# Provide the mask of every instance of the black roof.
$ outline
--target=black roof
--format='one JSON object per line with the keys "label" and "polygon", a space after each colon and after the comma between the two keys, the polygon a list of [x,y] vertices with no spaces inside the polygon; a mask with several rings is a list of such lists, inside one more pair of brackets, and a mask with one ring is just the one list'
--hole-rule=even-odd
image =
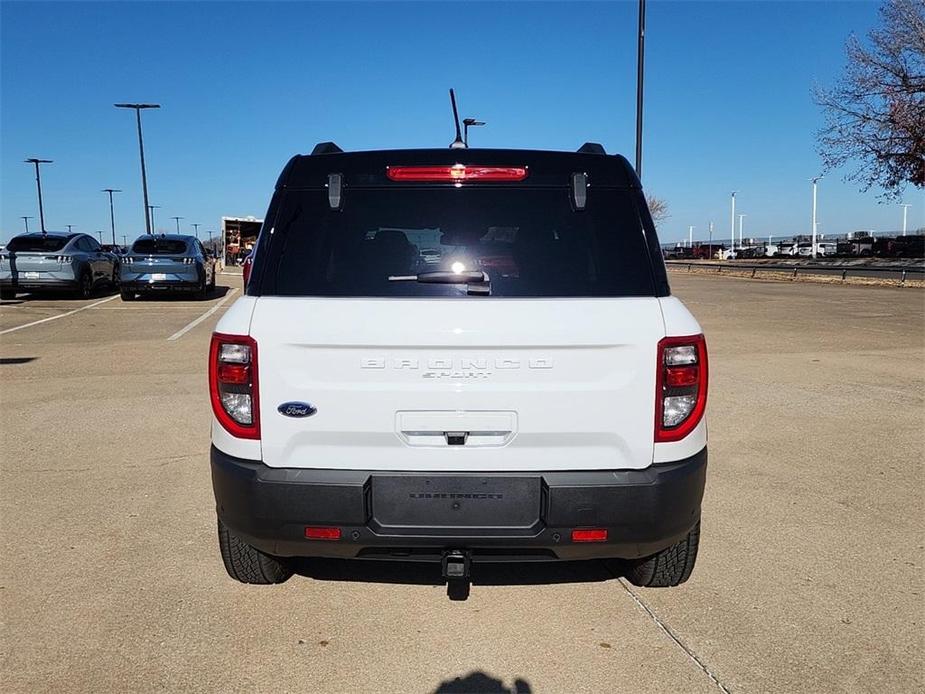
{"label": "black roof", "polygon": [[[511,186],[565,186],[569,184],[569,175],[574,172],[587,173],[589,185],[628,188],[641,188],[638,177],[624,156],[604,154],[601,146],[586,145],[578,152],[507,149],[408,149],[343,152],[332,143],[324,143],[324,147],[316,147],[317,154],[294,156],[285,167],[277,182],[277,188],[318,188],[326,185],[328,174],[341,173],[347,186],[415,185],[391,182],[386,176],[386,167],[400,165],[413,166],[465,164],[491,166],[526,166],[529,171],[528,179],[519,183],[494,183],[490,185]],[[468,185],[489,185],[484,183]]]}

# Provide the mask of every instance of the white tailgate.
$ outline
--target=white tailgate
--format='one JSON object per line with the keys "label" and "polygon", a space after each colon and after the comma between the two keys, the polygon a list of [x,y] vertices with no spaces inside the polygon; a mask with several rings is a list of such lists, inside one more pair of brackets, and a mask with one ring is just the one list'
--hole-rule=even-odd
{"label": "white tailgate", "polygon": [[[264,297],[257,299],[250,330],[258,345],[260,417],[263,461],[273,467],[396,470],[492,471],[646,468],[653,460],[656,342],[665,335],[661,312],[656,298],[586,299],[327,299]],[[318,411],[311,417],[285,417],[276,408],[290,401],[311,403]],[[465,445],[448,445],[445,432],[469,433]]]}

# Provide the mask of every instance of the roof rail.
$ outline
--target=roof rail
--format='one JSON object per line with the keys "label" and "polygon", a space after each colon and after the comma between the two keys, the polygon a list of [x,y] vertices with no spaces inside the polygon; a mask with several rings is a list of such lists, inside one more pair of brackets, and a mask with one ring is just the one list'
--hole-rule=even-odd
{"label": "roof rail", "polygon": [[606,155],[606,152],[604,148],[601,144],[592,142],[585,142],[577,151],[580,153],[593,154]]}
{"label": "roof rail", "polygon": [[314,148],[310,155],[314,155],[336,153],[342,153],[343,151],[340,147],[333,142],[319,142]]}

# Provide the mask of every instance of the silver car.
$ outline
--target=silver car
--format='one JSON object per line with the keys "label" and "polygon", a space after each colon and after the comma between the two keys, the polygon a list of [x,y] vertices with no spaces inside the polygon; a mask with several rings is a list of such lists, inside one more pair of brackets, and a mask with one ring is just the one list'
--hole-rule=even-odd
{"label": "silver car", "polygon": [[121,257],[120,278],[121,297],[125,301],[135,300],[136,295],[158,292],[182,292],[193,293],[199,298],[205,298],[209,291],[216,289],[215,260],[194,236],[161,234],[140,236],[125,255]]}
{"label": "silver car", "polygon": [[95,238],[81,233],[46,232],[42,233],[35,232],[13,237],[0,254],[0,298],[7,299],[14,298],[17,292],[70,291],[82,298],[89,298],[100,285],[115,286],[118,281],[118,263],[114,255],[105,251]]}

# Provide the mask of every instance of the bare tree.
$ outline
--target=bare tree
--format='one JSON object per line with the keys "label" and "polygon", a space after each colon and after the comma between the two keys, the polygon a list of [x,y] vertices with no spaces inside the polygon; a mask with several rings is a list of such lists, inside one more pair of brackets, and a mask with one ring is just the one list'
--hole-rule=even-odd
{"label": "bare tree", "polygon": [[651,216],[656,226],[670,217],[667,201],[650,195],[646,197]]}
{"label": "bare tree", "polygon": [[883,188],[887,197],[898,197],[907,184],[925,188],[925,2],[921,0],[887,0],[881,8],[882,26],[870,32],[868,46],[852,35],[847,44],[847,63],[844,73],[831,89],[816,89],[815,98],[824,111],[826,124],[817,135],[821,155],[827,169],[851,163],[858,166],[847,178],[859,182],[865,191],[876,185]]}

